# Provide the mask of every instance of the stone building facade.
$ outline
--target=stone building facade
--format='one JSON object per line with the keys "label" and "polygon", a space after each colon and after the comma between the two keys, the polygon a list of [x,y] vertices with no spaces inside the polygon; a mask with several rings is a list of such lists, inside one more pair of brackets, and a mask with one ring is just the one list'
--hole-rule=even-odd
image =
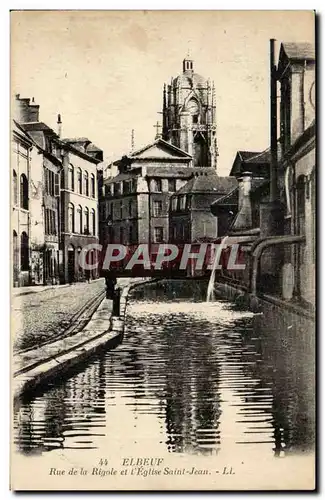
{"label": "stone building facade", "polygon": [[185,184],[193,172],[191,166],[191,156],[187,153],[161,139],[158,139],[151,144],[116,161],[113,166],[118,168],[118,175],[104,178],[102,182],[102,192],[99,200],[100,208],[100,226],[101,242],[104,246],[108,243],[120,243],[132,247],[142,243],[149,243],[151,251],[155,253],[155,243],[169,242],[169,226],[168,219],[170,198],[175,191]]}
{"label": "stone building facade", "polygon": [[[245,254],[246,271],[223,271],[223,276],[250,290],[252,276],[250,268],[252,261],[252,253],[261,245],[266,245],[258,260],[257,291],[277,296],[307,308],[314,308],[315,302],[316,202],[316,158],[315,91],[315,47],[306,43],[281,43],[278,62],[271,75],[271,85],[275,83],[280,95],[280,114],[272,117],[273,129],[281,133],[275,137],[274,146],[261,153],[238,152],[231,171],[238,179],[238,201],[237,214],[231,223],[226,233],[232,240],[240,243]],[[211,207],[213,213],[217,216],[224,210],[223,204],[225,199],[215,200]],[[272,194],[271,185],[272,181],[271,176],[276,180]]]}
{"label": "stone building facade", "polygon": [[60,180],[62,168],[62,151],[58,135],[42,121],[21,123],[21,125],[25,131],[33,140],[32,161],[32,170],[33,174],[30,197],[32,224],[37,226],[38,232],[37,240],[34,236],[31,241],[31,284],[58,284],[60,280],[60,266],[62,266],[62,257],[59,250],[60,197]]}
{"label": "stone building facade", "polygon": [[[63,272],[62,281],[71,282],[97,277],[97,270],[86,272],[79,266],[79,259],[82,248],[87,245],[98,243],[98,190],[97,165],[103,160],[102,151],[91,143],[87,138],[77,138],[73,139],[62,139],[64,151],[63,162],[63,171],[61,177],[61,246],[63,257]],[[90,258],[90,263],[95,263],[98,257],[93,249]]]}
{"label": "stone building facade", "polygon": [[173,243],[191,243],[203,241],[208,241],[213,242],[218,238],[220,230],[218,226],[222,225],[222,221],[215,217],[212,213],[210,209],[211,204],[217,199],[226,195],[237,187],[237,181],[235,177],[218,177],[213,169],[207,168],[205,169],[197,169],[190,180],[172,196],[170,206],[170,215],[169,219],[170,229],[170,241]]}
{"label": "stone building facade", "polygon": [[12,238],[12,278],[14,287],[30,283],[30,257],[29,252],[31,231],[30,210],[29,196],[30,182],[31,157],[32,141],[14,121],[13,125],[11,149],[11,169],[12,189],[11,198],[12,212],[11,216]]}
{"label": "stone building facade", "polygon": [[97,166],[102,160],[103,152],[86,138],[74,139],[60,139],[61,120],[58,116],[59,134],[39,120],[39,106],[29,99],[17,95],[14,104],[12,138],[12,222],[13,286],[57,284],[98,276],[94,271],[88,276],[78,267],[78,254],[83,246],[89,243],[98,243],[98,207]]}
{"label": "stone building facade", "polygon": [[[62,166],[61,150],[57,134],[45,124],[39,121],[39,106],[29,99],[22,99],[16,95],[13,126],[13,156],[12,160],[13,190],[13,282],[15,286],[33,284],[55,284],[59,282],[59,221],[60,177]],[[19,242],[16,228],[24,226],[26,230],[21,233]]]}
{"label": "stone building facade", "polygon": [[306,43],[281,43],[277,74],[281,94],[280,115],[279,119],[281,132],[280,141],[282,149],[278,167],[279,173],[279,187],[281,199],[284,205],[284,233],[288,235],[301,235],[305,237],[304,243],[285,249],[284,257],[283,278],[286,282],[285,291],[287,296],[297,298],[307,305],[315,305],[316,224],[316,164],[315,83],[315,47]]}

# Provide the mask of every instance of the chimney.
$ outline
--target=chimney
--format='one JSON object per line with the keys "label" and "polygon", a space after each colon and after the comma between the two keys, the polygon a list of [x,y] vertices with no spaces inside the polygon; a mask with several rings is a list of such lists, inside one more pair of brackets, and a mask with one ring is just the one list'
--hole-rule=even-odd
{"label": "chimney", "polygon": [[61,138],[62,132],[62,123],[61,116],[62,115],[58,114],[57,121],[57,133],[60,138]]}
{"label": "chimney", "polygon": [[20,98],[20,94],[16,94],[15,99],[15,108],[14,112],[16,120],[21,123],[38,122],[39,120],[39,105],[35,104],[34,96],[31,101],[29,98]]}
{"label": "chimney", "polygon": [[39,122],[39,105],[35,104],[35,100],[33,96],[31,102],[29,105],[29,117],[28,121],[31,122]]}
{"label": "chimney", "polygon": [[251,192],[251,172],[243,172],[242,176],[237,179],[238,181],[239,196],[238,197],[238,211],[233,227],[233,229],[237,230],[242,229],[244,230],[252,228],[252,210],[250,194]]}

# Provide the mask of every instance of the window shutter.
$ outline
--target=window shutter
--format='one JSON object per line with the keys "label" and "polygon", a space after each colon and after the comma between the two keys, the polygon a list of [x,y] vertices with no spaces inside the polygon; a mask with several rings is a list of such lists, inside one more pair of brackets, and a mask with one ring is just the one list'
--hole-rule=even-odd
{"label": "window shutter", "polygon": [[54,195],[55,197],[59,197],[60,195],[60,178],[59,174],[55,174],[55,178]]}

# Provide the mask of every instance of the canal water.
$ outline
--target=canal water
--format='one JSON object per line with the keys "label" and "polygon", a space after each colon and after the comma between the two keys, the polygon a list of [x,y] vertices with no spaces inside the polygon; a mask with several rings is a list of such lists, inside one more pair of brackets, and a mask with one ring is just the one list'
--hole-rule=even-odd
{"label": "canal water", "polygon": [[297,452],[309,451],[313,444],[313,410],[310,406],[310,396],[301,389],[300,363],[287,359],[285,349],[274,349],[275,342],[255,327],[255,318],[251,313],[237,310],[228,302],[207,303],[199,299],[177,298],[164,295],[152,299],[140,294],[130,297],[123,343],[114,350],[108,351],[93,359],[73,374],[25,400],[14,413],[16,449],[25,454],[39,454],[61,449],[97,449],[100,453],[141,454],[144,450],[157,456],[163,452],[206,455],[228,453],[246,454],[253,451],[261,457],[284,456]]}

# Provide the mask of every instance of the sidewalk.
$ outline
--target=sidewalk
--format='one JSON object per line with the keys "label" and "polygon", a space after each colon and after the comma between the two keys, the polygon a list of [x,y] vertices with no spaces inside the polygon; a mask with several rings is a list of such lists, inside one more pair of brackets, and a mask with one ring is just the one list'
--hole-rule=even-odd
{"label": "sidewalk", "polygon": [[30,293],[26,293],[14,296],[11,302],[11,329],[13,346],[16,351],[22,349],[36,347],[51,338],[57,340],[62,334],[75,320],[77,316],[89,304],[98,297],[105,292],[105,283],[104,278],[87,283],[77,283],[73,285],[60,286],[38,287]]}
{"label": "sidewalk", "polygon": [[97,281],[102,279],[104,278],[98,278],[94,280],[93,279],[90,283],[84,282],[75,282],[71,284],[48,285],[37,285],[22,287],[12,288],[12,297],[15,298],[15,297],[29,294],[34,293],[38,293],[43,291],[54,290],[59,289],[57,290],[63,289],[67,287],[71,287],[81,285],[89,284]]}

